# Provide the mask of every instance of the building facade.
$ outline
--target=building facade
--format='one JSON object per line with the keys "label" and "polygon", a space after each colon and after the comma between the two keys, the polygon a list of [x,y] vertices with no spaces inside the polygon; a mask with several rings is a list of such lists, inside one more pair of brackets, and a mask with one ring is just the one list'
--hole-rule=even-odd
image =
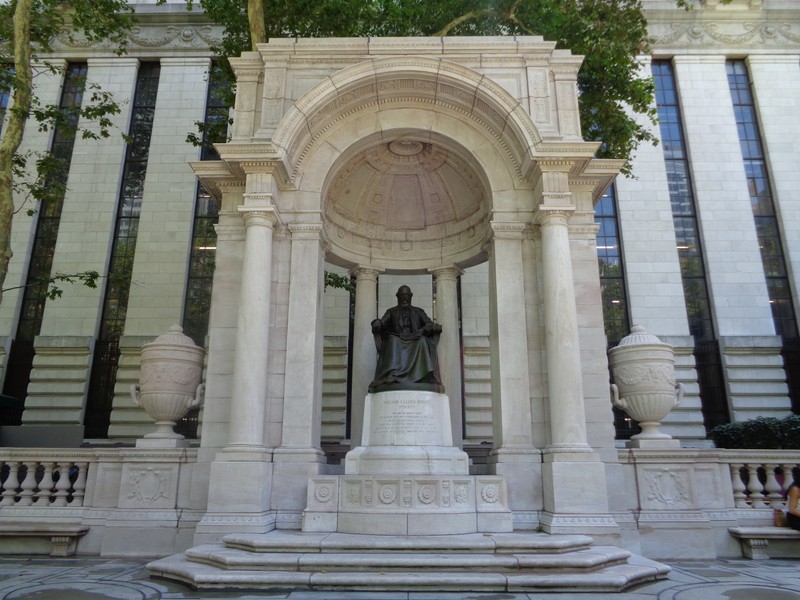
{"label": "building facade", "polygon": [[[100,142],[28,128],[24,149],[54,152],[67,163],[64,197],[15,222],[11,263],[0,313],[4,394],[25,403],[6,410],[2,442],[5,446],[83,447],[113,458],[96,466],[110,511],[142,507],[116,504],[137,465],[170,462],[163,453],[138,459],[131,445],[152,429],[152,419],[130,400],[129,387],[139,381],[142,346],[178,323],[206,351],[204,408],[180,425],[194,442],[174,461],[192,466],[173,492],[181,517],[167,503],[151,523],[172,523],[178,533],[158,544],[167,553],[235,531],[301,528],[310,477],[343,472],[342,455],[361,441],[365,397],[375,353],[367,323],[390,307],[399,284],[411,285],[415,303],[444,325],[441,354],[454,443],[470,454],[472,474],[504,477],[515,529],[590,534],[659,558],[686,555],[677,538],[686,534],[698,556],[726,555],[736,545],[716,533],[739,519],[735,500],[722,500],[730,476],[706,435],[715,425],[760,416],[784,416],[800,408],[798,309],[800,259],[800,177],[793,165],[800,153],[800,9],[790,0],[734,0],[726,6],[708,0],[687,12],[668,0],[645,1],[653,53],[642,57],[642,74],[656,81],[659,145],[638,148],[631,177],[617,176],[621,163],[592,159],[596,147],[581,140],[575,82],[580,59],[540,38],[377,40],[276,40],[233,61],[238,93],[228,142],[205,154],[184,140],[197,121],[227,118],[215,89],[210,51],[220,32],[177,2],[158,7],[136,2],[139,20],[128,56],[116,57],[108,49],[63,39],[54,57],[65,73],[38,75],[36,92],[45,102],[80,103],[84,78],[127,100],[114,125],[132,141],[113,136]],[[637,424],[611,406],[606,351],[628,333],[635,323],[673,346],[684,399],[664,420],[663,427],[685,450],[639,457],[656,465],[636,475],[620,452]],[[96,289],[73,285],[52,301],[32,281],[41,273],[73,273],[91,269],[106,275]],[[101,532],[100,517],[85,516],[99,531],[86,537],[83,552],[120,553],[120,538]],[[639,479],[678,491],[639,503],[628,496]],[[356,293],[322,285],[325,271],[352,278]],[[670,464],[690,482],[663,483]],[[136,530],[126,519],[108,516],[119,530]]]}

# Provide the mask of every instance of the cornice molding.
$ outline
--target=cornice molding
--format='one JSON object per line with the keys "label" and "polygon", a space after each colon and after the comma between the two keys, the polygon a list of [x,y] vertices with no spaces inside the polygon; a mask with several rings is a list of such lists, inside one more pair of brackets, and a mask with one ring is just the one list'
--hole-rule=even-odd
{"label": "cornice molding", "polygon": [[744,15],[736,20],[721,18],[717,15],[705,21],[696,19],[689,21],[671,19],[664,22],[650,21],[650,41],[655,51],[663,47],[686,46],[694,47],[701,46],[710,46],[717,47],[721,45],[760,49],[765,48],[771,49],[784,48],[797,50],[800,46],[800,13],[791,19],[779,19],[765,18],[759,15]]}

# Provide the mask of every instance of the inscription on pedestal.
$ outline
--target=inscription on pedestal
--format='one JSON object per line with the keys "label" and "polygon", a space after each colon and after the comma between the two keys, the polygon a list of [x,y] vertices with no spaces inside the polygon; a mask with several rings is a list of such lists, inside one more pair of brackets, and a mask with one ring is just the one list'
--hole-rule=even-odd
{"label": "inscription on pedestal", "polygon": [[449,407],[447,403],[447,396],[433,393],[407,392],[389,392],[368,396],[368,418],[364,421],[368,428],[368,445],[375,446],[427,445],[444,446],[451,446],[453,442],[445,436],[449,431]]}
{"label": "inscription on pedestal", "polygon": [[384,403],[384,412],[375,419],[373,434],[378,437],[412,434],[420,434],[428,436],[437,434],[438,427],[433,421],[428,401],[416,398],[398,399],[389,400]]}

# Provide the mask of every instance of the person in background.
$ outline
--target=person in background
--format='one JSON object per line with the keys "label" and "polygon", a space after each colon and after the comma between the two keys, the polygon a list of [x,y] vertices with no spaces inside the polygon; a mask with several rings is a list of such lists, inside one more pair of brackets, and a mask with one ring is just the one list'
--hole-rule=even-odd
{"label": "person in background", "polygon": [[793,477],[793,481],[786,491],[785,497],[786,501],[786,511],[775,509],[774,522],[777,527],[789,527],[796,530],[800,530],[800,485],[792,472]]}

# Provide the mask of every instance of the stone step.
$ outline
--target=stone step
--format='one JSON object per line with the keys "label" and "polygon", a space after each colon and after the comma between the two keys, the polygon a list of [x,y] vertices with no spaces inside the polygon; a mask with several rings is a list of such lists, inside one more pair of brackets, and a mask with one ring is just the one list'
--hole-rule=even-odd
{"label": "stone step", "polygon": [[612,546],[593,546],[589,536],[519,533],[413,536],[392,536],[276,531],[263,534],[229,534],[222,543],[197,546],[184,553],[152,562],[147,567],[153,576],[180,581],[198,589],[305,589],[363,591],[506,591],[619,592],[631,586],[666,577],[670,568]]}
{"label": "stone step", "polygon": [[629,552],[614,547],[600,547],[564,554],[489,554],[393,552],[329,553],[251,552],[211,545],[192,548],[186,552],[187,559],[231,570],[257,570],[330,572],[335,571],[402,572],[413,571],[464,572],[489,572],[508,573],[513,572],[540,573],[556,571],[561,572],[587,572],[625,563],[630,556]]}
{"label": "stone step", "polygon": [[368,551],[373,552],[393,552],[502,553],[538,553],[561,554],[590,548],[593,542],[591,537],[583,535],[555,535],[531,533],[481,533],[454,535],[407,536],[346,534],[342,533],[310,533],[292,530],[275,530],[265,534],[230,534],[224,537],[225,546],[256,552],[329,552],[348,553]]}
{"label": "stone step", "polygon": [[332,571],[321,562],[318,569],[304,571],[261,569],[227,569],[214,565],[199,563],[182,554],[155,561],[147,566],[153,576],[180,581],[198,589],[300,589],[366,591],[406,591],[520,592],[533,591],[584,592],[618,592],[630,587],[665,577],[669,571],[668,567],[640,557],[631,558],[627,564],[617,564],[586,572],[573,572],[554,569],[550,572],[540,573],[517,570],[504,572],[466,570],[462,572],[442,571],[434,567],[411,569],[405,571],[375,570],[370,567],[366,570]]}

